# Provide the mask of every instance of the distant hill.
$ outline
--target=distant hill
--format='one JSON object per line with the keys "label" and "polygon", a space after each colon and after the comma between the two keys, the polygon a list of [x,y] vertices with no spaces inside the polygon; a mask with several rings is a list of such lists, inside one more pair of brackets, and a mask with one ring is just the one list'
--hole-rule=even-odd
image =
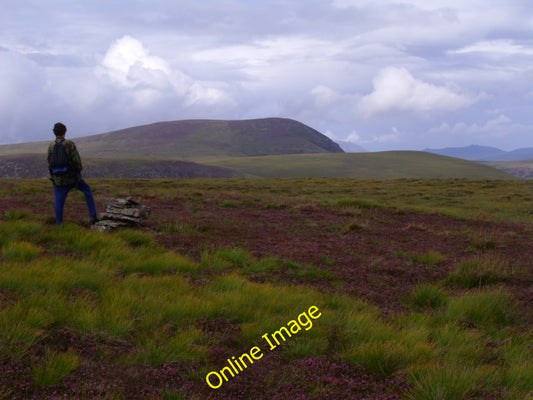
{"label": "distant hill", "polygon": [[451,147],[439,149],[425,149],[424,151],[447,156],[460,158],[475,161],[510,161],[533,160],[533,148],[522,148],[511,151],[504,151],[493,147],[474,145],[463,147]]}
{"label": "distant hill", "polygon": [[[279,118],[267,118],[241,121],[194,120],[162,122],[86,137],[74,138],[82,157],[85,177],[150,178],[237,177],[241,176],[262,177],[345,177],[369,179],[409,178],[426,178],[508,179],[513,177],[490,166],[459,159],[423,152],[344,153],[340,146],[321,133],[297,121]],[[0,146],[0,177],[40,178],[48,176],[45,154],[49,141]]]}
{"label": "distant hill", "polygon": [[[310,127],[295,120],[280,118],[266,118],[249,120],[189,120],[162,122],[129,128],[102,134],[78,138],[74,138],[78,148],[84,157],[106,158],[130,158],[134,157],[189,160],[197,160],[203,158],[252,156],[282,154],[292,154],[334,152],[343,152],[339,145],[324,135]],[[0,155],[7,155],[29,153],[42,153],[49,142],[36,142],[32,143],[0,146]]]}
{"label": "distant hill", "polygon": [[514,161],[533,160],[533,148],[521,148],[511,151],[507,152],[504,156],[497,159],[493,158],[486,161]]}
{"label": "distant hill", "polygon": [[125,129],[104,134],[78,139],[80,150],[93,157],[102,157],[131,156],[175,159],[196,160],[215,157],[231,157],[332,152],[343,152],[338,144],[319,132],[297,121],[280,118],[235,121],[209,120],[189,120],[158,123]]}

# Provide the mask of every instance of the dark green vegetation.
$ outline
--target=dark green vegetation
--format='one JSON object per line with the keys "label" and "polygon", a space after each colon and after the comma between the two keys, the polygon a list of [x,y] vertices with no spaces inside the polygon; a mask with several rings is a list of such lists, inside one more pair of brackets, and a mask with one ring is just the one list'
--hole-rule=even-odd
{"label": "dark green vegetation", "polygon": [[[278,118],[257,119],[259,120],[229,121],[196,120],[164,122],[121,130],[104,134],[74,139],[82,156],[85,168],[84,173],[86,177],[174,178],[179,177],[195,178],[200,177],[345,177],[371,179],[412,178],[459,178],[482,179],[508,179],[513,177],[488,165],[422,152],[390,152],[345,154],[336,143],[310,127],[293,120]],[[49,142],[39,142],[14,145],[0,146],[0,177],[41,178],[47,175],[45,155]]]}
{"label": "dark green vegetation", "polygon": [[[169,180],[90,180],[99,208],[113,197],[128,195],[152,207],[152,215],[143,228],[107,234],[86,230],[84,200],[73,192],[67,202],[66,225],[58,229],[53,225],[51,185],[45,180],[0,180],[0,311],[0,399],[127,399],[271,399],[275,398],[338,399],[531,399],[533,395],[532,270],[531,255],[533,181],[408,180],[360,181],[345,179],[223,179]],[[204,381],[206,373],[224,368],[227,359],[250,350],[251,346],[260,346],[266,355],[214,392]],[[270,353],[260,336],[278,329],[315,304],[323,314],[308,331],[299,332]]]}

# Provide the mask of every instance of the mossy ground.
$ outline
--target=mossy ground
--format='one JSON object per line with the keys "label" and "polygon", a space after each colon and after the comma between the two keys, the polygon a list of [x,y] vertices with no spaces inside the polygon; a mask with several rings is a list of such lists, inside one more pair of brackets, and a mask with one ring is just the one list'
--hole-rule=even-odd
{"label": "mossy ground", "polygon": [[[152,216],[141,229],[101,233],[87,230],[84,200],[74,192],[67,201],[64,227],[54,227],[51,190],[45,181],[2,181],[0,203],[5,213],[0,217],[0,399],[205,399],[365,398],[410,399],[522,399],[532,395],[532,275],[530,241],[532,228],[527,210],[531,205],[523,183],[450,181],[407,181],[360,182],[348,180],[231,180],[91,181],[99,207],[117,195],[130,195],[153,208]],[[205,376],[226,366],[227,359],[250,350],[253,345],[261,347],[266,355],[215,391],[207,386]],[[271,352],[261,336],[277,330],[314,305],[323,313],[308,331],[303,329]],[[473,209],[470,197],[484,199]],[[500,207],[506,197],[514,207]]]}

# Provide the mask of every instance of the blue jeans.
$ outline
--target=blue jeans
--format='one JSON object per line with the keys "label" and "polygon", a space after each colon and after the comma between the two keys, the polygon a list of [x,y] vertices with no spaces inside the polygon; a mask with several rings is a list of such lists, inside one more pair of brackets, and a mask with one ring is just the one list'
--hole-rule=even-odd
{"label": "blue jeans", "polygon": [[61,186],[54,186],[55,200],[55,206],[56,224],[61,225],[63,221],[63,215],[64,205],[67,197],[70,190],[76,189],[84,193],[86,202],[88,209],[90,218],[96,218],[96,208],[92,192],[90,187],[82,178],[77,184],[73,184]]}

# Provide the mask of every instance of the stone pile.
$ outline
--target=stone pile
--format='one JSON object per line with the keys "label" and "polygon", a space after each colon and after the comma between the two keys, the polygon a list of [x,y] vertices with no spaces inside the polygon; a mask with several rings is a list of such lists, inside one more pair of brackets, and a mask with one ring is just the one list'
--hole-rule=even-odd
{"label": "stone pile", "polygon": [[107,205],[105,212],[99,214],[99,221],[94,224],[91,228],[100,231],[108,231],[122,227],[135,227],[141,225],[143,219],[147,219],[150,214],[151,210],[149,207],[140,204],[129,198],[117,198]]}

